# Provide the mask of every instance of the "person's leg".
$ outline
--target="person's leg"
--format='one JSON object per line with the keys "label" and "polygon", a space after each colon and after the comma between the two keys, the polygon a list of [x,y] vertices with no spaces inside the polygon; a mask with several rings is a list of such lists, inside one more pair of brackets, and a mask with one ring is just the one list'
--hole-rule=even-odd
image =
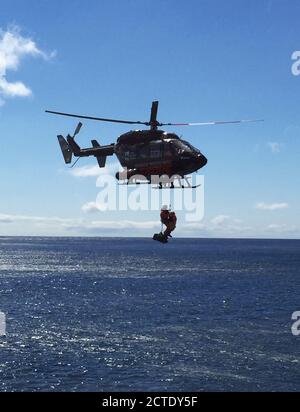
{"label": "person's leg", "polygon": [[171,230],[169,223],[166,227],[166,229],[164,233],[164,234],[167,238],[170,234],[171,232]]}
{"label": "person's leg", "polygon": [[172,237],[171,235],[171,231],[172,233],[175,229],[177,227],[173,224],[175,223],[170,223],[168,227],[169,227],[169,232],[168,236],[171,237]]}

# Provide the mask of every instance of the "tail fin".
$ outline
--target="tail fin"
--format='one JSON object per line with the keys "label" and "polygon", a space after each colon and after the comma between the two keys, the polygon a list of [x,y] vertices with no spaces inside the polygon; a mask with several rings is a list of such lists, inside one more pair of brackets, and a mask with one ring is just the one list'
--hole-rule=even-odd
{"label": "tail fin", "polygon": [[59,134],[58,139],[61,149],[66,165],[72,162],[72,150],[70,146],[67,141],[66,141],[62,135],[60,135]]}
{"label": "tail fin", "polygon": [[108,157],[105,156],[97,156],[96,159],[97,157],[98,164],[100,168],[101,168],[105,167],[106,162],[106,158]]}
{"label": "tail fin", "polygon": [[[101,168],[105,167],[106,162],[106,158],[108,157],[105,156],[96,156],[98,163],[99,167]],[[95,148],[99,148],[101,147],[97,140],[91,140],[92,146]]]}
{"label": "tail fin", "polygon": [[91,140],[92,145],[94,148],[98,148],[101,147],[97,140]]}

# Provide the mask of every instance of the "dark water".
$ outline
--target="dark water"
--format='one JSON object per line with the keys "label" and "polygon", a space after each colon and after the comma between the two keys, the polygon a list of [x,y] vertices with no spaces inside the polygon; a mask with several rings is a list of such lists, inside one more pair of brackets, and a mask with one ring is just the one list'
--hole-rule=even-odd
{"label": "dark water", "polygon": [[300,338],[291,334],[291,313],[300,309],[300,241],[174,239],[169,245],[162,245],[147,239],[110,239],[0,238],[0,308],[7,316],[7,339],[0,345],[0,391],[147,391],[300,390]]}

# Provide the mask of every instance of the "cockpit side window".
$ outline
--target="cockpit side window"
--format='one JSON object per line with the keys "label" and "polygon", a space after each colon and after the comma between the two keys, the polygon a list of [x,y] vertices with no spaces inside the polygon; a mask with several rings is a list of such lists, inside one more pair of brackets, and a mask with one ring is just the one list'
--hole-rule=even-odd
{"label": "cockpit side window", "polygon": [[191,148],[187,143],[187,142],[180,140],[175,143],[176,149],[179,154],[185,153],[189,153],[193,151],[192,150]]}
{"label": "cockpit side window", "polygon": [[185,145],[186,148],[187,146],[188,150],[189,151],[200,153],[199,149],[195,148],[193,145],[188,142],[184,141],[181,142]]}

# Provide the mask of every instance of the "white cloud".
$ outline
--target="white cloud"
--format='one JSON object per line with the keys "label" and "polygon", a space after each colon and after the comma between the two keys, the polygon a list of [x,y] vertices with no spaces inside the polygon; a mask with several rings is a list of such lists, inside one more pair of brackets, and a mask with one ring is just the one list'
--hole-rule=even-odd
{"label": "white cloud", "polygon": [[95,166],[88,166],[78,167],[70,170],[69,172],[72,176],[77,177],[97,177],[101,174],[101,170],[98,165],[93,165]]}
{"label": "white cloud", "polygon": [[[16,215],[0,213],[0,224],[2,232],[18,235],[21,233],[25,235],[43,235],[47,236],[52,235],[56,236],[61,235],[65,236],[74,235],[80,236],[84,235],[93,236],[138,236],[143,235],[151,238],[153,233],[160,230],[160,224],[159,219],[143,221],[129,220],[118,220],[117,214],[115,220],[89,220],[85,218],[69,218],[38,216],[20,215]],[[246,238],[250,237],[263,238],[299,238],[300,234],[300,228],[296,226],[292,226],[286,223],[274,223],[264,226],[251,227],[247,226],[241,221],[226,215],[224,215],[220,215],[210,220],[196,223],[189,223],[179,220],[175,234],[175,237],[192,237],[227,238]],[[212,222],[218,222],[214,225]]]}
{"label": "white cloud", "polygon": [[267,229],[270,230],[276,230],[274,231],[280,230],[283,226],[284,225],[276,224],[271,224],[267,226]]}
{"label": "white cloud", "polygon": [[22,81],[10,82],[6,79],[7,73],[10,70],[16,71],[19,68],[21,60],[26,56],[37,57],[41,57],[47,60],[51,58],[55,55],[55,52],[48,54],[39,49],[36,44],[32,39],[22,36],[20,30],[17,26],[13,26],[4,31],[0,28],[0,98],[0,103],[2,106],[4,102],[4,98],[11,97],[25,97],[30,96],[33,92]]}
{"label": "white cloud", "polygon": [[71,230],[77,229],[83,231],[92,231],[104,229],[106,230],[135,229],[149,229],[157,227],[158,223],[157,221],[138,221],[122,220],[118,221],[114,220],[99,220],[89,221],[84,219],[78,218],[43,217],[39,216],[22,215],[0,214],[0,223],[11,224],[23,222],[33,224],[58,227]]}
{"label": "white cloud", "polygon": [[273,211],[275,210],[286,209],[289,207],[288,203],[283,202],[281,203],[273,203],[269,204],[262,202],[260,202],[255,205],[255,206],[256,209],[261,210]]}
{"label": "white cloud", "polygon": [[32,94],[31,90],[27,87],[21,82],[10,83],[4,78],[0,78],[0,92],[3,96],[10,97],[16,97],[16,96],[20,97],[24,97],[29,96]]}
{"label": "white cloud", "polygon": [[273,223],[273,224],[268,225],[266,230],[270,232],[278,235],[293,234],[298,233],[299,231],[299,230],[296,226],[292,226],[285,224],[277,224]]}
{"label": "white cloud", "polygon": [[0,214],[0,223],[11,223],[14,221],[11,218],[11,216],[2,214]]}
{"label": "white cloud", "polygon": [[68,227],[71,229],[78,229],[90,232],[102,230],[116,230],[133,229],[137,230],[152,229],[156,229],[159,225],[158,221],[133,221],[127,220],[123,221],[110,221],[96,220],[90,222],[84,221],[78,222]]}
{"label": "white cloud", "polygon": [[70,170],[69,172],[72,176],[77,177],[97,177],[101,175],[112,175],[116,173],[119,169],[119,164],[116,162],[114,162],[109,164],[104,168],[99,168],[98,164],[94,165],[91,165],[80,167],[75,168]]}
{"label": "white cloud", "polygon": [[60,224],[66,224],[72,222],[72,219],[68,219],[56,217],[42,217],[38,216],[22,215],[0,214],[0,222],[3,223],[11,223],[24,222],[39,223]]}
{"label": "white cloud", "polygon": [[218,237],[221,236],[234,236],[234,235],[238,236],[243,234],[251,229],[247,226],[245,226],[243,222],[239,219],[237,219],[227,215],[220,214],[211,219],[209,223],[203,224],[205,225],[201,228],[206,230],[207,234]]}
{"label": "white cloud", "polygon": [[222,226],[224,223],[229,221],[230,217],[231,216],[225,215],[219,215],[217,216],[212,219],[211,218],[211,223],[215,226]]}
{"label": "white cloud", "polygon": [[273,154],[276,154],[281,152],[283,145],[281,143],[275,142],[268,142],[268,146]]}
{"label": "white cloud", "polygon": [[88,202],[83,205],[81,209],[82,209],[82,211],[87,213],[96,212],[100,210],[96,202]]}

